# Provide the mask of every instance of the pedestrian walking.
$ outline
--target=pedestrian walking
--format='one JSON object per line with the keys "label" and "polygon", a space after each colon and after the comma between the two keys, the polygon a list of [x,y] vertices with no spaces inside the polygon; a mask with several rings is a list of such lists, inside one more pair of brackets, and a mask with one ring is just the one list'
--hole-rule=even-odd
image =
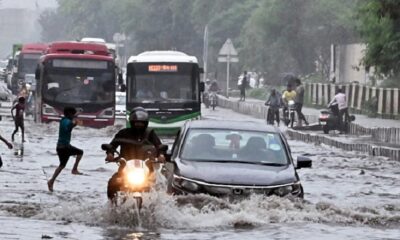
{"label": "pedestrian walking", "polygon": [[[13,106],[11,110],[11,114],[14,121],[15,127],[15,129],[11,136],[13,143],[15,139],[14,138],[15,135],[18,131],[20,127],[22,134],[22,142],[25,142],[24,135],[24,120],[25,102],[25,98],[23,97],[19,97],[18,99],[18,103]],[[15,116],[14,113],[14,109],[15,111]]]}
{"label": "pedestrian walking", "polygon": [[305,90],[303,85],[302,84],[300,79],[296,77],[295,81],[296,87],[295,91],[296,91],[295,103],[296,111],[298,118],[298,126],[302,126],[302,121],[304,121],[306,125],[310,125],[309,124],[304,115],[302,112],[302,109],[304,101],[304,94]]}
{"label": "pedestrian walking", "polygon": [[[0,140],[4,142],[10,150],[11,149],[13,148],[13,145],[0,135]],[[3,164],[2,159],[0,154],[0,168],[1,168]]]}
{"label": "pedestrian walking", "polygon": [[75,108],[71,107],[64,107],[64,117],[60,121],[59,134],[56,151],[59,158],[60,163],[53,175],[51,179],[47,182],[49,191],[53,193],[53,186],[56,179],[61,172],[65,167],[68,161],[70,156],[76,156],[75,164],[72,169],[71,173],[75,175],[82,175],[82,173],[78,171],[78,166],[81,159],[83,155],[83,150],[75,147],[70,144],[71,138],[71,133],[73,129],[78,123],[75,118],[77,112]]}
{"label": "pedestrian walking", "polygon": [[245,101],[247,84],[248,84],[247,73],[247,71],[244,71],[242,81],[240,87],[239,85],[240,93],[240,100],[238,101]]}

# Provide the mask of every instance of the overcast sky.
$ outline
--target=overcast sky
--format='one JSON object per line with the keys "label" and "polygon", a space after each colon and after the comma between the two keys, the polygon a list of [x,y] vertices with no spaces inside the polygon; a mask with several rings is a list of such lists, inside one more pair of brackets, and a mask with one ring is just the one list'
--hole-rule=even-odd
{"label": "overcast sky", "polygon": [[57,6],[56,0],[1,0],[0,7],[1,8],[28,8],[34,10],[36,7],[36,2],[40,9],[41,8],[53,8]]}

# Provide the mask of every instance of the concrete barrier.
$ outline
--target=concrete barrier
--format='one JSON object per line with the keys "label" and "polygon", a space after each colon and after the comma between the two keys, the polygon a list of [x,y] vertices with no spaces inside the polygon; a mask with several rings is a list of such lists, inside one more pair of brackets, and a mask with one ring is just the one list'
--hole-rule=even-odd
{"label": "concrete barrier", "polygon": [[338,140],[330,138],[324,135],[315,135],[290,129],[288,129],[286,133],[291,139],[314,143],[319,144],[325,144],[334,147],[342,149],[348,151],[355,151],[365,153],[372,156],[382,156],[387,157],[392,160],[400,161],[400,148],[393,148],[384,146],[380,146],[368,143],[346,143],[339,139]]}
{"label": "concrete barrier", "polygon": [[[309,99],[309,104],[319,106],[325,106],[334,96],[335,89],[342,88],[347,96],[348,105],[351,110],[357,113],[366,113],[369,111],[377,112],[378,116],[383,118],[400,119],[400,89],[396,88],[379,88],[358,84],[350,84],[338,85],[327,83],[305,83],[305,99]],[[372,102],[366,105],[372,98],[376,98],[376,106],[372,106]],[[365,109],[367,105],[369,109]]]}

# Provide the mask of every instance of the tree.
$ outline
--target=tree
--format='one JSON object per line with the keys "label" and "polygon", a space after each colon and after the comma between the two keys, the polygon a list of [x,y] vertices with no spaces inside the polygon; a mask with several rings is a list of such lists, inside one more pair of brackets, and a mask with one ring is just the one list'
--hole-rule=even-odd
{"label": "tree", "polygon": [[366,42],[367,46],[363,62],[367,68],[374,66],[377,75],[385,75],[391,77],[400,77],[400,1],[392,0],[374,0],[363,2],[358,14],[359,20],[358,28],[363,39]]}

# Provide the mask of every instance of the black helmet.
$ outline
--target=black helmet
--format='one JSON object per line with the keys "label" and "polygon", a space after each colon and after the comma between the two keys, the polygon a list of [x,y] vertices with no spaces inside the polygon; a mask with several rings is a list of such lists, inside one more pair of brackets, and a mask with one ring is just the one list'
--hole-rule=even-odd
{"label": "black helmet", "polygon": [[129,116],[129,121],[132,128],[147,128],[149,120],[149,117],[147,111],[142,107],[137,107],[133,108]]}

